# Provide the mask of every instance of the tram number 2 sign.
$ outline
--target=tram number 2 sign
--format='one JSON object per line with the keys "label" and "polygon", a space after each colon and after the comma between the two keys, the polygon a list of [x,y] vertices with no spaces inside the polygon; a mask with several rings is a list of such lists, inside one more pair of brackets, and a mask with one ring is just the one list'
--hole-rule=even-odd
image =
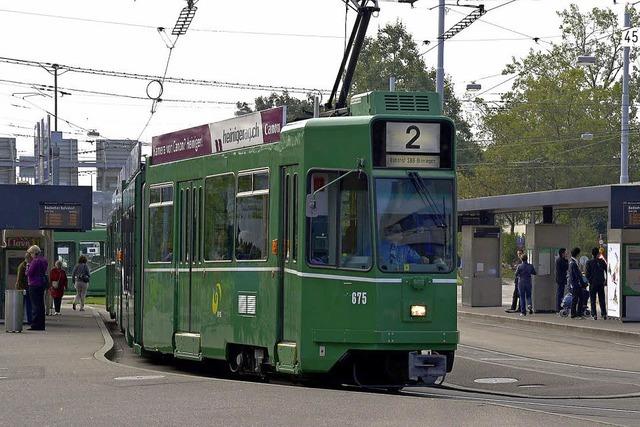
{"label": "tram number 2 sign", "polygon": [[440,123],[400,122],[388,122],[386,126],[386,163],[387,167],[432,168],[438,168],[440,163],[440,158],[439,154],[441,150],[440,137]]}
{"label": "tram number 2 sign", "polygon": [[352,292],[351,296],[351,300],[353,305],[366,305],[367,303],[367,292],[364,292],[358,291],[356,292]]}

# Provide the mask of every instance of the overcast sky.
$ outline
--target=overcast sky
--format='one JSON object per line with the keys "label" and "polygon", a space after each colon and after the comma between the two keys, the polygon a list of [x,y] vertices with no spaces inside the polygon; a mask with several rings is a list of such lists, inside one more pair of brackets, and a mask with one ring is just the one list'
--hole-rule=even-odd
{"label": "overcast sky", "polygon": [[[168,76],[262,85],[330,89],[341,59],[344,42],[345,8],[341,0],[263,0],[223,1],[201,0],[192,25],[187,34],[178,40],[169,63]],[[82,0],[25,0],[20,2],[0,0],[0,56],[96,69],[155,75],[163,73],[169,50],[156,29],[162,25],[169,34],[186,0],[114,0],[98,2]],[[252,102],[255,97],[269,92],[228,88],[191,86],[166,83],[163,98],[208,101],[204,103],[162,102],[146,128],[150,113],[151,101],[74,92],[59,99],[59,117],[77,126],[59,121],[59,129],[68,137],[80,138],[80,149],[91,149],[85,129],[95,129],[106,138],[138,138],[148,143],[154,135],[232,117],[236,100]],[[445,72],[452,78],[458,95],[463,96],[466,83],[476,79],[486,90],[506,79],[498,75],[511,58],[525,56],[529,50],[549,47],[544,41],[536,44],[531,37],[551,42],[559,40],[559,20],[556,13],[573,2],[565,0],[484,0],[487,10],[508,3],[493,10],[445,44]],[[34,89],[5,81],[53,85],[53,77],[41,68],[0,63],[0,136],[32,135],[35,122],[53,110],[53,98],[35,94]],[[413,8],[405,4],[381,2],[379,16],[372,18],[368,34],[373,35],[380,26],[401,19],[417,41],[430,40],[436,45],[438,9],[429,10],[438,0],[418,0]],[[91,75],[68,72],[57,79],[61,88],[78,89],[142,97],[146,96],[147,81]],[[472,9],[451,6],[446,16],[447,29],[464,17]],[[574,0],[583,11],[595,6],[614,7],[612,0]],[[31,154],[33,142],[29,137],[18,137],[19,154]],[[423,56],[428,66],[436,66],[437,48]],[[509,89],[508,83],[482,96],[489,97]],[[355,15],[352,11],[349,15],[349,32]],[[463,0],[460,4],[476,4]]]}

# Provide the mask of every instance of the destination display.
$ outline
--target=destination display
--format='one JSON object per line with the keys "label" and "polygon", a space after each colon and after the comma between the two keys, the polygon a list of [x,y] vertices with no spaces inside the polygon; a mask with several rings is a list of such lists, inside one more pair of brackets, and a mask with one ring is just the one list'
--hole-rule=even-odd
{"label": "destination display", "polygon": [[67,230],[77,230],[81,229],[82,208],[80,204],[43,203],[40,204],[39,219],[39,228],[42,229]]}
{"label": "destination display", "polygon": [[640,228],[640,201],[625,201],[623,204],[623,224],[624,228]]}
{"label": "destination display", "polygon": [[271,109],[249,114],[226,120],[153,137],[152,142],[152,149],[151,164],[155,165],[192,158],[264,144],[278,142],[280,138],[281,131],[286,123],[286,107],[282,106]]}
{"label": "destination display", "polygon": [[374,166],[379,167],[415,169],[431,169],[450,168],[452,163],[451,151],[453,130],[449,123],[435,122],[419,122],[411,121],[403,122],[390,121],[373,123],[373,144]]}

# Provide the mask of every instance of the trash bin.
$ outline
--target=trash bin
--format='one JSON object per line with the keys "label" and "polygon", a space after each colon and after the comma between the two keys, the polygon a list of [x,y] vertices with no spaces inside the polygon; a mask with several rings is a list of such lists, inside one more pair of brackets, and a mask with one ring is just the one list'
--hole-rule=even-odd
{"label": "trash bin", "polygon": [[5,290],[5,322],[6,332],[22,332],[24,311],[24,290]]}

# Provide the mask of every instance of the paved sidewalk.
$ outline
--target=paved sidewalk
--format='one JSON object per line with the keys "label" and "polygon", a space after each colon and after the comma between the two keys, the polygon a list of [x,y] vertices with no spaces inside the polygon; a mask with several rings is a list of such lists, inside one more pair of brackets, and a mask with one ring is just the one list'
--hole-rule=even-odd
{"label": "paved sidewalk", "polygon": [[[527,426],[533,422],[546,425],[557,421],[557,415],[530,412],[527,418],[522,418],[522,409],[494,406],[488,411],[484,406],[469,402],[343,390],[321,389],[279,384],[270,384],[202,377],[128,366],[108,361],[103,356],[114,344],[103,321],[107,315],[103,310],[72,311],[65,303],[61,317],[47,317],[46,331],[15,333],[0,332],[0,426],[59,426],[172,425],[206,426],[264,425],[291,426],[308,425],[408,425],[427,418],[432,425],[495,425],[495,418],[511,426]],[[563,418],[563,425],[585,425],[585,420]]]}
{"label": "paved sidewalk", "polygon": [[594,321],[590,318],[578,319],[564,318],[555,313],[536,313],[522,317],[517,313],[507,313],[505,310],[510,308],[513,284],[505,281],[502,288],[503,292],[502,307],[469,307],[461,304],[461,295],[462,287],[458,287],[458,315],[464,318],[485,319],[500,323],[525,325],[533,327],[550,328],[582,333],[634,339],[640,340],[640,322],[624,323],[616,319],[604,320],[600,318]]}

